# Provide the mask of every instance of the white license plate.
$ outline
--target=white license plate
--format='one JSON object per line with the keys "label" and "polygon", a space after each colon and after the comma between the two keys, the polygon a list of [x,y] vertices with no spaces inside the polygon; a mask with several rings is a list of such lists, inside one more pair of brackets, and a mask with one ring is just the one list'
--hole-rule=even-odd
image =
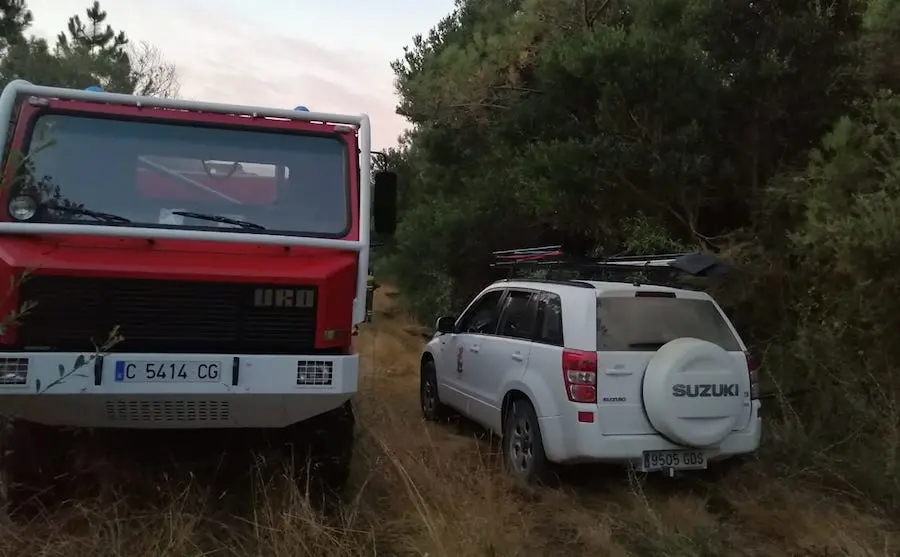
{"label": "white license plate", "polygon": [[217,382],[221,380],[222,366],[221,361],[167,361],[163,362],[147,361],[115,361],[115,382],[193,383],[200,382]]}
{"label": "white license plate", "polygon": [[708,460],[706,454],[702,451],[678,450],[667,450],[663,451],[643,451],[642,464],[643,471],[656,471],[668,469],[683,470],[707,469],[708,465]]}

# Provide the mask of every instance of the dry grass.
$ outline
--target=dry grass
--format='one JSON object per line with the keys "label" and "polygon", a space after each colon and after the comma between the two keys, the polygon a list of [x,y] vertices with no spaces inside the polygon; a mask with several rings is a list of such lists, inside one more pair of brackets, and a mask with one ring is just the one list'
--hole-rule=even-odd
{"label": "dry grass", "polygon": [[193,489],[172,493],[163,506],[140,511],[107,495],[26,526],[0,523],[0,554],[20,556],[254,556],[265,557],[385,555],[427,555],[432,557],[576,555],[605,556],[832,556],[874,557],[900,554],[900,538],[893,523],[846,503],[850,497],[804,488],[785,478],[766,477],[757,465],[736,472],[715,486],[694,482],[687,485],[658,482],[648,484],[621,472],[588,468],[575,472],[582,480],[555,488],[528,489],[512,485],[499,469],[495,444],[467,426],[422,424],[417,404],[417,362],[422,340],[409,332],[416,327],[394,308],[383,290],[376,302],[376,324],[363,332],[359,348],[368,366],[359,402],[362,434],[350,496],[342,511],[326,519],[311,509],[299,492],[285,482],[258,489],[252,510],[237,516],[222,505],[205,503]]}

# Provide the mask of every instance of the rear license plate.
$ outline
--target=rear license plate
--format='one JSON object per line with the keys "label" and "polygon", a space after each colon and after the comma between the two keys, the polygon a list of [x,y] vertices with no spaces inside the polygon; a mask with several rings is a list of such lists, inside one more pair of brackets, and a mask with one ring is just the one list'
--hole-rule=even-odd
{"label": "rear license plate", "polygon": [[706,454],[702,451],[674,450],[668,450],[664,451],[643,451],[642,464],[643,471],[655,471],[668,469],[685,470],[706,469],[708,466],[708,460]]}
{"label": "rear license plate", "polygon": [[218,361],[170,361],[164,362],[142,361],[115,361],[115,382],[166,383],[181,383],[214,382],[220,381],[222,363]]}

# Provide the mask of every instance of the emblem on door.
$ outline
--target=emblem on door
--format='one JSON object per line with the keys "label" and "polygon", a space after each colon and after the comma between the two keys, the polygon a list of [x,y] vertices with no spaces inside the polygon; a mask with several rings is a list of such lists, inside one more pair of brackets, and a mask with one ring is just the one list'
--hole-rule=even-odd
{"label": "emblem on door", "polygon": [[459,345],[457,355],[457,372],[462,374],[463,370],[463,359],[464,347]]}

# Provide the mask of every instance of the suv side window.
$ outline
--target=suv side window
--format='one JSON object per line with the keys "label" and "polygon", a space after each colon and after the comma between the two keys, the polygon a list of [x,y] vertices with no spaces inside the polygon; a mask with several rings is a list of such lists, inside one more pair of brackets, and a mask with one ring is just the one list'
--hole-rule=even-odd
{"label": "suv side window", "polygon": [[537,328],[535,340],[542,343],[558,346],[564,346],[562,319],[561,299],[558,294],[544,292],[539,296],[537,307]]}
{"label": "suv side window", "polygon": [[534,303],[535,292],[510,289],[502,304],[502,309],[498,335],[502,336],[529,340],[533,338],[536,319],[536,307]]}
{"label": "suv side window", "polygon": [[481,334],[494,334],[496,331],[500,314],[499,302],[504,291],[502,289],[489,291],[480,297],[460,319],[457,328],[458,333]]}

